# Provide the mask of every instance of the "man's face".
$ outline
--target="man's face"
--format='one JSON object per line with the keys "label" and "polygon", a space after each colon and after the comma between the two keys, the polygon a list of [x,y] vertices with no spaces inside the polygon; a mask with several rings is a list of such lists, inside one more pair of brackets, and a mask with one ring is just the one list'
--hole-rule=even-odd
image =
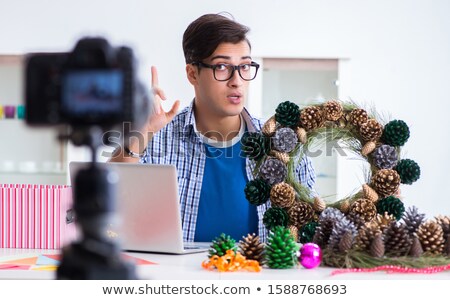
{"label": "man's face", "polygon": [[[243,108],[245,100],[247,96],[249,81],[245,81],[239,76],[239,72],[236,70],[231,78],[226,81],[217,81],[214,77],[213,70],[208,68],[202,67],[198,71],[198,67],[194,67],[195,69],[196,80],[190,82],[194,85],[196,93],[196,107],[200,113],[208,113],[208,115],[220,118],[239,115]],[[246,40],[236,44],[228,43],[223,43],[219,45],[211,56],[201,62],[209,65],[226,64],[236,65],[247,64],[251,62],[250,52],[250,48]]]}

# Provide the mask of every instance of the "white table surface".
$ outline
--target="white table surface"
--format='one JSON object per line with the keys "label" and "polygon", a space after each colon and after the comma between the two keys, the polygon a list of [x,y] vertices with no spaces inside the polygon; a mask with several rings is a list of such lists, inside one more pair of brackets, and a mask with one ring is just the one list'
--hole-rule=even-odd
{"label": "white table surface", "polygon": [[[137,274],[140,279],[173,280],[389,280],[393,279],[398,280],[427,280],[450,279],[450,271],[433,274],[388,274],[384,272],[366,273],[352,273],[331,276],[331,272],[337,269],[321,267],[313,269],[305,269],[300,266],[295,268],[283,270],[269,269],[265,267],[261,272],[249,272],[245,271],[231,272],[221,272],[204,270],[201,266],[202,261],[207,260],[207,252],[191,254],[177,255],[153,254],[149,253],[129,252],[125,253],[136,258],[140,258],[157,263],[150,265],[141,265],[137,266]],[[0,270],[0,279],[55,279],[56,271],[21,270]],[[58,254],[59,250],[17,249],[0,249],[0,256],[10,256],[21,254]]]}

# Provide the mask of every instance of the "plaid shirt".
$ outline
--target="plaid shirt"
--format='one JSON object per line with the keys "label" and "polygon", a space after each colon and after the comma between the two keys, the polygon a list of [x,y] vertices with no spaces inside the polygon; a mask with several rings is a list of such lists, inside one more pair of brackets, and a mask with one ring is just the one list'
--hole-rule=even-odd
{"label": "plaid shirt", "polygon": [[[206,159],[204,143],[200,137],[195,131],[195,119],[192,102],[189,107],[184,108],[173,120],[157,133],[153,137],[149,143],[145,155],[141,158],[141,163],[162,164],[169,164],[176,165],[178,176],[180,203],[184,242],[193,242],[194,240],[197,217]],[[297,167],[297,179],[312,190],[315,182],[315,173],[310,160],[305,156]],[[257,207],[259,235],[262,241],[266,241],[268,236],[268,232],[263,224],[263,217],[264,213],[270,205],[270,200],[266,203]],[[246,123],[248,132],[259,131],[263,125],[261,121],[252,117],[244,107],[242,115]],[[246,172],[249,180],[254,179],[253,172],[255,168],[255,161],[246,158]]]}

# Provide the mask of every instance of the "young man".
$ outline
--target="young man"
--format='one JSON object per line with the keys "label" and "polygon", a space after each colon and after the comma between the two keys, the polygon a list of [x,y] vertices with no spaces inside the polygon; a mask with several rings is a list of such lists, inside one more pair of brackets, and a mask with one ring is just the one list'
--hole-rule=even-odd
{"label": "young man", "polygon": [[[252,179],[255,163],[241,154],[241,138],[244,133],[260,130],[262,125],[258,120],[252,117],[244,107],[250,81],[256,77],[259,65],[252,61],[250,43],[246,36],[248,28],[222,15],[208,14],[202,16],[190,24],[183,35],[183,49],[185,57],[187,78],[194,88],[195,97],[190,106],[175,115],[179,105],[177,100],[168,113],[163,111],[160,101],[165,98],[164,93],[159,89],[156,69],[152,67],[152,83],[155,91],[156,111],[150,118],[146,126],[142,131],[145,143],[131,143],[128,149],[119,149],[111,161],[122,161],[161,164],[173,164],[177,167],[184,241],[194,241],[209,242],[223,232],[238,240],[249,233],[257,233],[264,242],[268,234],[262,221],[267,205],[253,206],[245,199],[244,189],[247,182]],[[299,166],[298,170],[301,183],[312,189],[315,177],[310,161],[305,157]]]}

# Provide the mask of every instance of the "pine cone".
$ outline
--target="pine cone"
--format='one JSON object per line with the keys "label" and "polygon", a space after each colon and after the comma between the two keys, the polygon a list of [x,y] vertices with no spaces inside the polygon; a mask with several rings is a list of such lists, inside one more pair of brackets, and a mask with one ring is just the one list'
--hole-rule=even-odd
{"label": "pine cone", "polygon": [[288,230],[289,228],[290,233],[293,238],[295,242],[298,242],[299,237],[298,236],[298,228],[296,226],[292,225],[288,225]]}
{"label": "pine cone", "polygon": [[294,204],[295,198],[296,193],[293,187],[288,184],[284,182],[280,182],[282,183],[275,184],[272,188],[270,192],[270,198],[272,205],[273,206],[285,208],[289,208],[290,207]]}
{"label": "pine cone", "polygon": [[271,186],[268,183],[262,179],[257,178],[259,179],[252,180],[247,183],[244,190],[245,196],[248,201],[253,205],[257,206],[265,203],[269,199]]}
{"label": "pine cone", "polygon": [[275,120],[283,126],[294,126],[298,124],[299,120],[299,113],[300,113],[298,105],[294,103],[289,101],[285,101],[285,102],[280,103],[276,109]]}
{"label": "pine cone", "polygon": [[412,241],[406,228],[405,225],[396,223],[397,222],[392,222],[390,226],[386,229],[384,243],[385,241],[385,250],[387,255],[392,256],[402,256],[408,254],[412,243]]}
{"label": "pine cone", "polygon": [[371,153],[373,152],[373,151],[376,147],[376,143],[373,141],[369,141],[365,143],[361,150],[361,154],[365,156],[367,156]]}
{"label": "pine cone", "polygon": [[323,200],[319,197],[316,196],[314,199],[313,207],[315,211],[320,213],[321,212],[326,208],[326,204],[324,200]]}
{"label": "pine cone", "polygon": [[265,251],[266,263],[269,268],[276,269],[286,269],[295,266],[297,262],[296,253],[299,249],[294,239],[290,233],[289,229],[280,226],[276,226],[270,234],[268,240]]}
{"label": "pine cone", "polygon": [[396,220],[400,220],[405,210],[404,205],[401,201],[401,200],[393,196],[389,196],[389,197],[382,199],[376,204],[377,210],[379,214],[383,214],[387,212],[388,215],[392,215],[394,216]]}
{"label": "pine cone", "polygon": [[419,165],[414,161],[410,159],[403,159],[398,162],[398,163],[395,169],[398,173],[401,179],[401,183],[407,184],[411,184],[418,180],[420,177],[421,172],[420,169]]}
{"label": "pine cone", "polygon": [[358,229],[366,225],[367,223],[364,218],[364,216],[359,214],[355,212],[347,212],[349,213],[345,216],[354,223],[357,228]]}
{"label": "pine cone", "polygon": [[409,128],[405,122],[401,120],[394,120],[386,124],[383,132],[382,139],[384,143],[392,146],[403,146],[409,138],[410,134]]}
{"label": "pine cone", "polygon": [[289,224],[296,226],[298,228],[312,220],[314,215],[314,211],[310,204],[307,203],[302,201],[295,201],[292,206],[288,208],[289,222]]}
{"label": "pine cone", "polygon": [[390,226],[392,222],[395,222],[395,217],[387,212],[385,212],[381,214],[377,214],[376,218],[371,222],[376,225],[381,231],[381,232],[385,232],[386,229]]}
{"label": "pine cone", "polygon": [[311,222],[309,222],[303,225],[299,231],[299,239],[300,243],[305,244],[313,241],[313,239],[318,223],[313,221]]}
{"label": "pine cone", "polygon": [[377,258],[381,258],[384,256],[385,252],[385,244],[381,235],[377,235],[373,240],[371,243],[369,252],[372,256]]}
{"label": "pine cone", "polygon": [[305,129],[301,127],[298,127],[296,130],[297,138],[298,136],[298,141],[299,141],[303,144],[305,144],[307,141],[307,134]]}
{"label": "pine cone", "polygon": [[260,168],[260,175],[268,184],[273,185],[284,181],[287,175],[287,168],[285,164],[281,161],[277,159],[271,158],[270,158],[265,161],[264,162]]}
{"label": "pine cone", "polygon": [[328,243],[328,248],[333,251],[339,251],[339,245],[344,234],[350,234],[351,236],[351,242],[353,245],[353,241],[357,234],[357,229],[354,223],[344,216],[343,218],[336,220],[336,221],[332,230]]}
{"label": "pine cone", "polygon": [[282,226],[286,227],[287,226],[289,221],[289,217],[287,213],[283,208],[275,207],[269,207],[264,214],[263,219],[263,223],[268,230],[272,230],[274,227],[278,226]]}
{"label": "pine cone", "polygon": [[421,245],[420,241],[416,235],[414,234],[412,238],[412,244],[410,250],[408,254],[409,256],[417,258],[421,256],[423,253],[424,252]]}
{"label": "pine cone", "polygon": [[329,101],[325,103],[324,102],[323,108],[324,116],[327,121],[337,121],[342,117],[343,113],[343,108],[341,104],[337,101],[332,100],[334,101]]}
{"label": "pine cone", "polygon": [[303,128],[307,131],[308,131],[312,130],[321,126],[323,122],[323,116],[320,107],[316,106],[310,106],[301,110],[300,115],[300,121]]}
{"label": "pine cone", "polygon": [[264,265],[264,244],[260,241],[260,237],[253,233],[254,234],[249,234],[245,237],[239,242],[239,251],[246,259],[258,261],[260,265]]}
{"label": "pine cone", "polygon": [[376,207],[374,203],[371,201],[367,199],[362,198],[353,202],[349,210],[349,214],[356,214],[360,216],[364,221],[364,222],[368,222],[372,221],[375,217],[377,213]]}
{"label": "pine cone", "polygon": [[342,236],[339,242],[338,247],[339,252],[344,253],[346,253],[352,248],[354,240],[354,236],[351,231],[347,230]]}
{"label": "pine cone", "polygon": [[442,227],[444,235],[446,235],[450,234],[450,216],[445,216],[439,215],[435,217],[435,221]]}
{"label": "pine cone", "polygon": [[210,258],[215,255],[220,256],[218,257],[225,255],[227,250],[231,250],[236,251],[237,247],[236,246],[236,241],[228,235],[227,235],[223,233],[218,237],[217,237],[213,240],[208,253],[208,257]]}
{"label": "pine cone", "polygon": [[244,154],[251,159],[256,160],[260,159],[267,154],[270,146],[269,143],[271,142],[265,136],[258,132],[246,132],[243,136],[241,140],[242,145],[241,149]]}
{"label": "pine cone", "polygon": [[344,200],[346,201],[341,202],[340,207],[341,208],[339,208],[341,212],[346,214],[347,213],[348,213],[350,206],[350,204],[348,200]]}
{"label": "pine cone", "polygon": [[313,239],[313,242],[318,245],[322,248],[326,247],[330,238],[333,229],[337,220],[345,218],[344,214],[342,212],[335,208],[328,207],[320,214],[319,219],[319,225],[316,229]]}
{"label": "pine cone", "polygon": [[405,224],[410,236],[413,236],[417,231],[420,225],[421,225],[425,218],[425,214],[421,213],[418,212],[418,208],[414,206],[410,207],[409,207],[402,218],[402,219]]}
{"label": "pine cone", "polygon": [[421,224],[417,231],[417,235],[421,243],[422,247],[424,251],[433,254],[441,254],[443,251],[445,242],[442,227],[437,223],[433,221],[428,221],[422,224]]}
{"label": "pine cone", "polygon": [[367,224],[359,229],[355,240],[355,249],[357,250],[369,252],[372,242],[376,236],[381,236],[382,233],[379,227],[374,224],[370,223],[371,224]]}
{"label": "pine cone", "polygon": [[289,160],[290,162],[290,155],[284,152],[280,152],[275,150],[271,150],[270,153],[271,156],[276,158],[283,162],[284,164],[288,164]]}
{"label": "pine cone", "polygon": [[375,203],[378,201],[379,197],[376,191],[373,189],[367,184],[363,184],[362,188],[363,194],[363,198],[367,199]]}
{"label": "pine cone", "polygon": [[272,142],[275,149],[279,151],[288,153],[292,151],[298,143],[298,139],[296,133],[291,128],[285,127],[281,128],[276,131],[274,137],[272,138]]}
{"label": "pine cone", "polygon": [[372,154],[373,162],[376,167],[380,169],[390,169],[396,166],[398,158],[397,152],[395,148],[391,146],[387,145],[382,145],[376,149],[375,150]]}
{"label": "pine cone", "polygon": [[374,176],[372,176],[371,185],[377,192],[381,197],[385,197],[394,194],[398,189],[400,185],[400,177],[395,170],[385,169],[381,169],[376,172]]}
{"label": "pine cone", "polygon": [[363,123],[360,127],[360,134],[363,140],[366,141],[377,141],[381,136],[383,132],[383,127],[377,120],[373,119],[369,119],[366,123]]}
{"label": "pine cone", "polygon": [[277,125],[276,123],[275,116],[272,116],[265,122],[262,128],[262,130],[263,134],[269,137],[270,137],[275,133]]}
{"label": "pine cone", "polygon": [[368,116],[367,112],[363,109],[358,108],[354,108],[348,115],[348,120],[352,125],[356,127],[360,127],[360,126],[368,121]]}

